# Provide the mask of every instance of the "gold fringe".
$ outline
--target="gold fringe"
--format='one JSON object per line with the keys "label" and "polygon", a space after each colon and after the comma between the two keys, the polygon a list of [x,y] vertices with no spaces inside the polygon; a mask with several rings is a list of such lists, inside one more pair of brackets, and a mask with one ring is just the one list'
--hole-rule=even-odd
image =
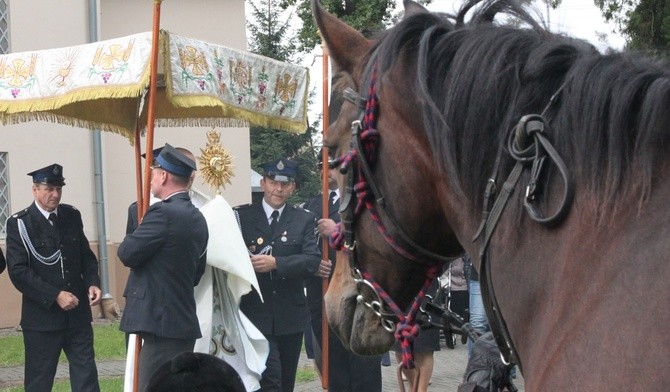
{"label": "gold fringe", "polygon": [[149,84],[149,74],[147,69],[139,84],[127,86],[110,86],[86,88],[71,92],[61,96],[44,98],[33,99],[22,101],[14,101],[0,100],[0,111],[8,114],[12,114],[22,112],[31,112],[52,111],[73,103],[89,100],[107,99],[139,97],[145,91]]}
{"label": "gold fringe", "polygon": [[49,112],[25,112],[8,115],[4,115],[2,119],[2,125],[15,124],[32,121],[42,121],[72,126],[74,127],[115,133],[123,136],[129,139],[132,143],[134,139],[134,132],[123,127],[105,123],[99,123],[80,119],[68,116],[64,116]]}

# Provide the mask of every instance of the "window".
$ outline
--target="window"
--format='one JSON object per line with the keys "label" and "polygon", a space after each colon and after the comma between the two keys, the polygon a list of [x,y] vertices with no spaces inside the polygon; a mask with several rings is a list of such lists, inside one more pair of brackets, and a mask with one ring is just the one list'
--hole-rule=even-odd
{"label": "window", "polygon": [[6,237],[6,222],[11,213],[9,195],[9,180],[8,157],[8,153],[4,152],[0,152],[0,237]]}
{"label": "window", "polygon": [[6,54],[10,52],[10,40],[9,17],[9,13],[8,0],[0,0],[0,54]]}

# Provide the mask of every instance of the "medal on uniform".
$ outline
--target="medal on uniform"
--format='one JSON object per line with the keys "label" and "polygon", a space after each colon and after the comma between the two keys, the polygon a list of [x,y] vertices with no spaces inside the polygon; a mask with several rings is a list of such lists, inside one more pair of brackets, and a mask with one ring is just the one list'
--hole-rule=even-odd
{"label": "medal on uniform", "polygon": [[257,242],[258,245],[262,245],[264,241],[262,237],[259,237],[256,242]]}
{"label": "medal on uniform", "polygon": [[256,247],[255,245],[251,245],[250,247],[249,245],[249,251],[253,253],[256,251]]}
{"label": "medal on uniform", "polygon": [[283,242],[287,242],[287,236],[286,238],[287,233],[288,232],[284,231],[281,236],[280,240]]}

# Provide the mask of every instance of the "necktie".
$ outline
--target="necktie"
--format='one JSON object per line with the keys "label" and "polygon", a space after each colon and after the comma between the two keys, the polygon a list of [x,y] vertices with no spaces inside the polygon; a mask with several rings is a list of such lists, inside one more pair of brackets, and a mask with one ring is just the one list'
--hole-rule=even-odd
{"label": "necktie", "polygon": [[56,213],[51,212],[48,218],[48,219],[51,225],[55,227],[56,225],[57,220],[57,216]]}
{"label": "necktie", "polygon": [[279,212],[276,210],[274,210],[271,215],[271,220],[270,226],[273,236],[276,231],[277,224],[279,215]]}

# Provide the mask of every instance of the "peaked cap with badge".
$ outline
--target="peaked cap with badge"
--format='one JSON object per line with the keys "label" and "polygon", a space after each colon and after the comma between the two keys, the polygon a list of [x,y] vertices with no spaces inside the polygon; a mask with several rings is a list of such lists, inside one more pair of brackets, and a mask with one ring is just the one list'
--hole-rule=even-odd
{"label": "peaked cap with badge", "polygon": [[195,161],[189,158],[168,143],[166,143],[164,147],[154,150],[155,155],[156,150],[160,150],[158,154],[153,156],[155,163],[162,169],[170,173],[183,177],[190,177],[193,171],[198,170]]}
{"label": "peaked cap with badge", "polygon": [[32,177],[33,183],[37,184],[41,184],[57,186],[64,186],[65,184],[63,174],[63,167],[56,163],[39,169],[26,174]]}
{"label": "peaked cap with badge", "polygon": [[295,180],[297,176],[297,166],[298,166],[296,162],[283,158],[281,158],[276,160],[264,163],[263,165],[263,175],[272,179],[275,181],[284,182],[291,182]]}

